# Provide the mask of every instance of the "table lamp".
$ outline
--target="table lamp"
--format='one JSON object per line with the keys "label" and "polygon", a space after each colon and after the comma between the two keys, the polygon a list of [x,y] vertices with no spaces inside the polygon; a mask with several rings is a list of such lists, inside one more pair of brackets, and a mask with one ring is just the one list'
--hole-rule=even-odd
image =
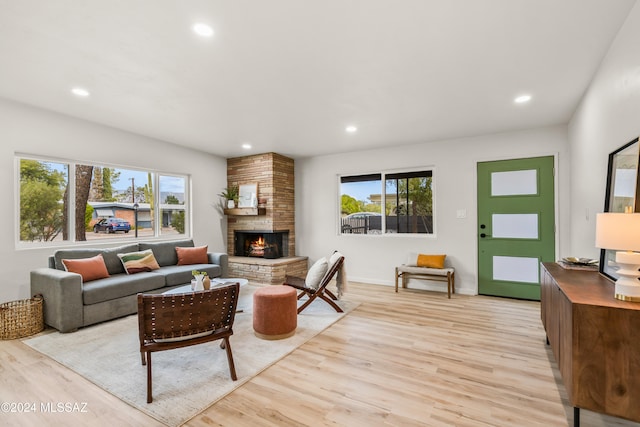
{"label": "table lamp", "polygon": [[604,249],[616,250],[615,262],[620,266],[616,273],[620,276],[615,283],[615,298],[626,301],[640,301],[640,251],[640,217],[640,213],[599,213],[596,218],[596,247]]}

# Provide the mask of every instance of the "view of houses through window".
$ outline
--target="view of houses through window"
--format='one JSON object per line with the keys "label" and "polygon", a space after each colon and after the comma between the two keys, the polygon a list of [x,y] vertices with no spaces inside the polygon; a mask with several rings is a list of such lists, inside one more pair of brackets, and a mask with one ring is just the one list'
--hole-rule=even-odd
{"label": "view of houses through window", "polygon": [[105,166],[57,162],[38,159],[19,158],[20,219],[19,242],[44,242],[85,241],[103,239],[147,238],[163,235],[185,235],[187,200],[187,176],[164,174],[154,172]]}
{"label": "view of houses through window", "polygon": [[433,234],[433,171],[429,170],[394,173],[383,173],[340,177],[341,202],[340,217],[341,234],[379,234],[402,233]]}

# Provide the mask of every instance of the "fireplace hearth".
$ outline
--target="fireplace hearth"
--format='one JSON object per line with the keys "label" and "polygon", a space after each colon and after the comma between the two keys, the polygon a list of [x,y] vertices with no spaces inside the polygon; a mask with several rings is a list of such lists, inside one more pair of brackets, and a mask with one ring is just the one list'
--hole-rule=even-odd
{"label": "fireplace hearth", "polygon": [[238,230],[234,231],[235,248],[234,255],[237,256],[252,257],[270,259],[274,259],[288,256],[288,230],[274,231]]}

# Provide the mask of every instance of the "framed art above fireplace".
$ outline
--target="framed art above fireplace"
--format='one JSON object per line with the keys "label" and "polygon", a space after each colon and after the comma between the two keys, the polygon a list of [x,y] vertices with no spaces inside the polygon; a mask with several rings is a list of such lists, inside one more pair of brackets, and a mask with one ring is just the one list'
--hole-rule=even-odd
{"label": "framed art above fireplace", "polygon": [[239,199],[238,208],[257,208],[258,187],[258,183],[252,183],[250,184],[244,184],[239,186]]}

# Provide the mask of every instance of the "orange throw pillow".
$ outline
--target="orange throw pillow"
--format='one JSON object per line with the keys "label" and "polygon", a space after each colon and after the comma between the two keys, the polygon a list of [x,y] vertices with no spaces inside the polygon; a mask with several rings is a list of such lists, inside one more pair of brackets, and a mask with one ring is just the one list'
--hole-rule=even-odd
{"label": "orange throw pillow", "polygon": [[177,265],[208,264],[208,253],[207,255],[208,246],[202,246],[200,247],[176,247],[176,251],[178,260]]}
{"label": "orange throw pillow", "polygon": [[76,259],[63,259],[62,262],[66,270],[66,271],[80,274],[84,283],[94,280],[109,277],[102,253],[95,256],[90,258]]}
{"label": "orange throw pillow", "polygon": [[440,269],[444,268],[444,262],[447,255],[436,255],[418,254],[417,262],[417,266],[420,267],[436,268]]}

